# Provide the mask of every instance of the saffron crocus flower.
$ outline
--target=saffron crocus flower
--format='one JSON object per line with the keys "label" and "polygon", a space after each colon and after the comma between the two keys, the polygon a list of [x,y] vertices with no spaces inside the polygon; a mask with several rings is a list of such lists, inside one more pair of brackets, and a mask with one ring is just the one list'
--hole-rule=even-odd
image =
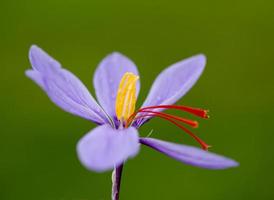
{"label": "saffron crocus flower", "polygon": [[[186,126],[196,128],[199,122],[162,112],[167,109],[173,109],[188,113],[201,118],[208,118],[207,111],[202,109],[178,105],[174,105],[195,83],[202,73],[206,63],[206,59],[204,55],[197,55],[174,64],[167,68],[156,78],[148,95],[141,108],[135,111],[135,104],[140,89],[140,85],[138,71],[135,65],[130,59],[119,53],[112,53],[102,60],[97,69],[94,76],[94,85],[98,103],[96,101],[84,85],[77,77],[67,70],[61,67],[60,63],[51,57],[37,46],[31,46],[29,54],[29,58],[33,69],[26,71],[26,75],[38,84],[47,94],[52,101],[61,108],[68,112],[96,123],[98,127],[92,130],[83,137],[77,144],[77,153],[81,162],[87,169],[99,172],[114,169],[113,178],[113,189],[112,198],[117,200],[119,196],[120,179],[124,162],[128,159],[136,156],[140,148],[140,144],[143,144],[183,163],[199,167],[211,169],[223,169],[236,166],[239,164],[231,159],[206,151],[209,146],[202,140],[189,130]],[[195,139],[201,145],[202,149],[185,145],[172,143],[148,137],[139,137],[138,128],[154,117],[158,117],[168,121],[175,125]]]}

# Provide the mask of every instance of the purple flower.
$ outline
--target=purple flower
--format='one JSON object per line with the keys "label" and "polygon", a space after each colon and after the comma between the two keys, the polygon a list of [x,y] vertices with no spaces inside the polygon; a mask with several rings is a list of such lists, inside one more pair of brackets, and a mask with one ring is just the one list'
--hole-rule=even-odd
{"label": "purple flower", "polygon": [[[51,57],[37,46],[32,46],[29,53],[32,69],[26,71],[26,75],[38,84],[47,94],[52,101],[61,108],[66,111],[96,123],[98,127],[92,130],[83,137],[77,144],[77,151],[80,161],[87,169],[99,172],[113,169],[121,165],[128,159],[137,155],[142,144],[152,148],[168,156],[186,164],[209,169],[221,169],[238,166],[237,162],[231,159],[206,151],[209,146],[182,124],[191,125],[194,129],[199,124],[195,121],[161,112],[166,109],[174,109],[190,113],[202,118],[207,118],[207,111],[202,109],[183,106],[173,104],[183,96],[194,84],[202,73],[205,66],[206,60],[205,55],[197,55],[176,63],[166,69],[156,78],[148,95],[140,110],[135,111],[135,104],[140,88],[140,84],[137,67],[130,59],[119,53],[112,53],[102,60],[97,69],[94,76],[94,85],[98,103],[79,79],[69,71],[61,67],[60,63]],[[140,137],[137,129],[154,117],[158,117],[167,120],[177,126],[198,141],[204,150],[194,147],[167,142],[147,137]]]}

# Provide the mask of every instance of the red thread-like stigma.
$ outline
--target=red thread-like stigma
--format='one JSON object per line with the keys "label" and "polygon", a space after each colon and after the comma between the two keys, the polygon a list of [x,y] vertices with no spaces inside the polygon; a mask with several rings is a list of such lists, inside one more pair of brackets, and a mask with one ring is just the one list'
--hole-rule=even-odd
{"label": "red thread-like stigma", "polygon": [[164,115],[152,114],[146,114],[139,116],[134,119],[138,119],[146,117],[159,117],[163,119],[167,120],[172,123],[178,127],[182,130],[184,131],[192,137],[201,145],[202,149],[207,150],[211,146],[207,144],[204,141],[198,137],[193,133],[185,127],[178,123],[174,120],[167,117],[162,116]]}
{"label": "red thread-like stigma", "polygon": [[167,109],[172,109],[184,111],[199,117],[204,118],[209,118],[208,113],[210,111],[198,108],[189,107],[180,105],[159,105],[157,106],[152,106],[141,108],[139,111],[145,110],[160,109],[158,108],[162,109],[160,108]]}
{"label": "red thread-like stigma", "polygon": [[185,127],[178,122],[180,122],[188,125],[192,127],[193,128],[197,128],[198,126],[198,122],[196,121],[191,120],[187,119],[177,116],[165,113],[159,112],[158,113],[157,109],[173,109],[183,111],[194,115],[203,118],[209,118],[208,113],[208,111],[203,109],[184,106],[178,105],[159,105],[157,106],[151,106],[142,108],[137,111],[130,116],[126,122],[125,127],[127,127],[135,121],[139,119],[144,119],[144,121],[146,117],[159,117],[168,121],[172,123],[178,127],[192,137],[201,145],[202,149],[207,150],[210,146]]}
{"label": "red thread-like stigma", "polygon": [[139,113],[150,113],[155,115],[156,116],[160,115],[164,117],[173,119],[181,122],[191,126],[191,127],[196,128],[197,128],[199,124],[197,123],[199,122],[187,119],[173,115],[168,114],[159,112],[152,111],[142,110],[143,111],[139,111]]}

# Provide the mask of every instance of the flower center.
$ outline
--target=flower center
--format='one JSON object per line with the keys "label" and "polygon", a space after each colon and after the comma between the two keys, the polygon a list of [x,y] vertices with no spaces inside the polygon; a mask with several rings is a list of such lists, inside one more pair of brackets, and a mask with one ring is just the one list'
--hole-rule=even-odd
{"label": "flower center", "polygon": [[135,110],[136,98],[136,83],[139,78],[140,77],[130,72],[126,72],[123,76],[120,82],[117,94],[116,101],[116,108],[115,106],[116,111],[116,115],[118,119],[122,122],[127,121],[129,117],[133,114]]}

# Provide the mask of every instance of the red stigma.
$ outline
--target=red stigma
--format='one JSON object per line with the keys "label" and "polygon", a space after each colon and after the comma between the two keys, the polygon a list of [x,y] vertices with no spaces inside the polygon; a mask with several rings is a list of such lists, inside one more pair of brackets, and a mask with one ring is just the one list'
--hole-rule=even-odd
{"label": "red stigma", "polygon": [[208,113],[210,111],[198,108],[189,107],[180,105],[160,105],[158,106],[151,106],[142,108],[138,111],[146,110],[157,109],[161,108],[168,109],[172,109],[184,111],[199,117],[204,118],[209,118]]}
{"label": "red stigma", "polygon": [[150,113],[156,116],[162,115],[160,116],[167,118],[168,118],[179,121],[188,125],[189,125],[194,128],[197,128],[199,124],[197,123],[199,122],[187,119],[173,115],[168,114],[159,112],[150,111],[142,110],[143,111],[139,111],[139,113],[141,112]]}
{"label": "red stigma", "polygon": [[159,112],[158,113],[156,109],[173,109],[183,111],[194,115],[203,118],[209,118],[208,113],[208,111],[203,109],[184,106],[178,105],[161,105],[157,106],[153,106],[145,107],[140,109],[129,117],[125,125],[127,127],[134,121],[140,119],[144,119],[147,117],[159,117],[168,121],[174,124],[193,138],[201,145],[202,149],[207,150],[210,146],[184,126],[180,123],[186,124],[192,127],[193,128],[197,128],[198,126],[198,122],[196,121],[191,120],[187,119],[177,116],[165,113]]}

